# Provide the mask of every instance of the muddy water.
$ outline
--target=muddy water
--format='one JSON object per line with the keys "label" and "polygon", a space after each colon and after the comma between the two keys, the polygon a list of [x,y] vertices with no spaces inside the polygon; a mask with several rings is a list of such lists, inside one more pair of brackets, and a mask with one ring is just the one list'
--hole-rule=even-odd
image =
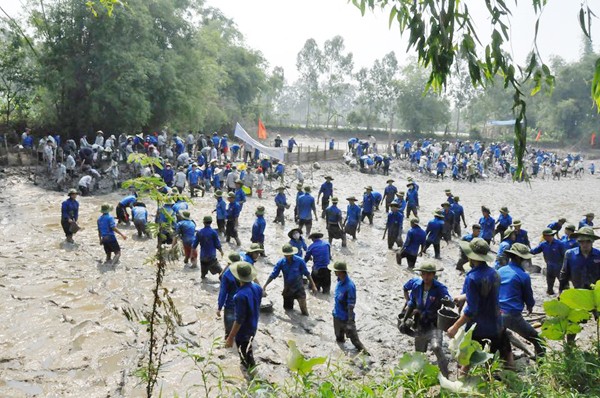
{"label": "muddy water", "polygon": [[[124,252],[120,264],[115,268],[102,265],[104,254],[98,243],[95,223],[101,203],[105,201],[115,205],[124,193],[80,198],[80,224],[84,229],[75,236],[76,245],[65,244],[59,220],[63,195],[43,190],[23,180],[9,179],[0,180],[0,299],[3,304],[0,314],[0,395],[8,397],[37,396],[144,396],[144,388],[133,374],[145,349],[145,332],[142,326],[125,318],[123,308],[145,310],[150,300],[154,269],[143,262],[153,248],[155,242],[134,238],[134,228],[122,228],[130,239],[120,242]],[[333,242],[333,258],[349,262],[358,291],[357,320],[359,335],[372,355],[370,359],[372,367],[389,367],[403,352],[412,349],[412,340],[400,334],[395,327],[396,317],[403,305],[402,284],[414,274],[396,265],[393,253],[387,250],[383,235],[384,213],[376,213],[374,226],[364,225],[357,242],[349,241],[348,248],[341,248],[341,241]],[[436,181],[415,176],[420,184],[421,218],[424,223],[431,218],[431,213],[445,198],[443,189],[450,188],[462,198],[468,224],[478,221],[480,204],[488,205],[496,216],[501,206],[508,206],[513,217],[522,220],[533,243],[548,223],[562,216],[575,224],[587,210],[599,213],[600,182],[587,174],[583,180],[534,181],[531,186],[500,181],[489,181],[473,184]],[[281,278],[269,285],[269,299],[274,302],[275,312],[261,316],[255,347],[261,375],[271,380],[283,380],[287,374],[285,363],[287,340],[293,339],[307,355],[325,355],[341,359],[350,358],[356,353],[348,341],[342,348],[335,342],[331,320],[332,298],[324,295],[309,296],[310,317],[301,317],[298,311],[282,311]],[[185,271],[182,264],[169,265],[165,282],[183,316],[183,326],[178,329],[179,343],[195,345],[198,352],[205,352],[215,338],[223,335],[222,321],[215,316],[218,281],[214,275],[202,282],[198,271]],[[250,197],[242,212],[240,236],[244,245],[248,246],[254,209],[259,203],[267,207],[267,257],[258,262],[259,278],[263,284],[279,257],[278,249],[287,239],[287,232],[291,226],[291,210],[287,212],[288,226],[272,225],[275,212],[272,190],[263,200]],[[362,186],[371,185],[382,193],[387,177],[358,174],[341,164],[324,164],[326,170],[316,171],[310,184],[317,190],[325,173],[334,175],[334,190],[345,210],[345,196],[362,194]],[[172,345],[166,355],[162,383],[164,395],[200,393],[191,386],[200,380],[189,359],[183,358]],[[454,241],[448,246],[442,244],[442,265],[447,269],[439,276],[454,295],[459,293],[463,279],[453,270],[458,248]],[[214,352],[227,375],[242,378],[235,351],[219,348]],[[192,216],[197,221],[213,210],[213,198],[198,198],[192,208]],[[535,293],[539,304],[546,298],[544,276],[532,275]],[[407,172],[397,169],[391,173],[403,190]],[[543,259],[537,255],[533,264],[543,266]],[[312,229],[324,231],[323,220]],[[225,251],[234,250],[233,246],[224,243]],[[296,195],[292,187],[288,199]]]}

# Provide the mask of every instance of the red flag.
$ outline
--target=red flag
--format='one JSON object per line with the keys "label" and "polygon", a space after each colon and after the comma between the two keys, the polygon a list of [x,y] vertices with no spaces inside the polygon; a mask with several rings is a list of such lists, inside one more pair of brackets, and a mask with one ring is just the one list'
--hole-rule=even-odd
{"label": "red flag", "polygon": [[595,145],[596,133],[592,133],[591,136],[590,145],[593,146]]}
{"label": "red flag", "polygon": [[538,133],[535,139],[536,142],[539,141],[540,137],[541,137],[542,131],[540,130],[538,130]]}
{"label": "red flag", "polygon": [[258,138],[261,139],[267,139],[267,131],[263,123],[259,117],[258,122]]}

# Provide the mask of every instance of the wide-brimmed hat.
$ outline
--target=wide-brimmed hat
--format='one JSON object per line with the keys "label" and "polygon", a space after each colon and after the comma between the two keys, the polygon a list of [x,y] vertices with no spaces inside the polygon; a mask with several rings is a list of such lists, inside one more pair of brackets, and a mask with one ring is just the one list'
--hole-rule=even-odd
{"label": "wide-brimmed hat", "polygon": [[237,262],[242,261],[240,254],[237,252],[231,252],[227,254],[226,259],[227,263],[230,264]]}
{"label": "wide-brimmed hat", "polygon": [[339,201],[337,197],[332,197],[331,200],[332,203],[338,203]]}
{"label": "wide-brimmed hat", "polygon": [[304,188],[303,188],[305,192],[309,192],[311,191],[311,187],[309,186],[304,186]]}
{"label": "wide-brimmed hat", "polygon": [[396,202],[391,202],[389,206],[391,207],[398,208],[400,207],[400,204]]}
{"label": "wide-brimmed hat", "polygon": [[213,220],[211,216],[204,216],[203,218],[203,222],[204,224],[208,224],[212,223]]}
{"label": "wide-brimmed hat", "polygon": [[444,218],[444,216],[441,209],[438,209],[433,212],[434,217],[443,218]]}
{"label": "wide-brimmed hat", "polygon": [[223,197],[223,192],[221,190],[217,190],[214,194],[213,196],[216,198],[220,198]]}
{"label": "wide-brimmed hat", "polygon": [[420,221],[419,218],[415,217],[413,217],[410,219],[410,223],[416,224],[418,225]]}
{"label": "wide-brimmed hat", "polygon": [[543,230],[542,235],[546,236],[550,236],[555,235],[557,231],[551,229],[551,228],[547,228]]}
{"label": "wide-brimmed hat", "polygon": [[569,224],[565,226],[565,230],[569,230],[574,231],[576,230],[576,228],[574,224]]}
{"label": "wide-brimmed hat", "polygon": [[228,192],[227,196],[228,200],[230,198],[235,198],[235,193],[233,192]]}
{"label": "wide-brimmed hat", "polygon": [[372,191],[373,190],[372,186],[368,185],[370,186],[365,186],[364,188],[365,190],[369,190]]}
{"label": "wide-brimmed hat", "polygon": [[298,249],[290,244],[288,243],[283,245],[280,251],[280,253],[284,255],[285,256],[289,256],[294,255],[298,253]]}
{"label": "wide-brimmed hat", "polygon": [[189,220],[191,216],[191,213],[188,211],[182,211],[180,214],[181,218],[185,220]]}
{"label": "wide-brimmed hat", "polygon": [[327,180],[329,180],[333,181],[334,179],[334,178],[328,175],[328,176],[323,177]]}
{"label": "wide-brimmed hat", "polygon": [[335,272],[348,272],[348,267],[345,261],[337,261],[332,264],[331,262],[327,267],[328,269]]}
{"label": "wide-brimmed hat", "polygon": [[512,247],[504,252],[506,253],[510,253],[518,256],[524,259],[530,259],[534,256],[530,253],[530,249],[526,245],[519,243],[515,243],[511,246]]}
{"label": "wide-brimmed hat", "polygon": [[481,206],[481,211],[484,212],[490,213],[490,209],[486,206]]}
{"label": "wide-brimmed hat", "polygon": [[77,189],[72,188],[71,190],[70,188],[67,194],[69,196],[74,194],[77,195],[80,193],[77,190]]}
{"label": "wide-brimmed hat", "polygon": [[442,267],[438,268],[435,263],[429,262],[428,262],[421,264],[419,267],[415,268],[415,271],[426,272],[434,272],[432,273],[444,271]]}
{"label": "wide-brimmed hat", "polygon": [[105,203],[101,205],[100,210],[101,213],[108,213],[113,210],[113,208],[110,204],[106,203]]}
{"label": "wide-brimmed hat", "polygon": [[473,238],[472,242],[463,241],[459,241],[459,245],[465,254],[468,258],[473,260],[486,262],[490,262],[494,260],[494,257],[490,253],[490,248],[488,243],[484,240],[480,238]]}
{"label": "wide-brimmed hat", "polygon": [[256,208],[255,215],[263,215],[265,214],[265,210],[264,206],[259,206]]}
{"label": "wide-brimmed hat", "polygon": [[300,183],[296,185],[296,187],[298,190],[302,190],[303,188],[303,184]]}
{"label": "wide-brimmed hat", "polygon": [[414,183],[411,181],[409,181],[406,185],[407,187],[414,186]]}
{"label": "wide-brimmed hat", "polygon": [[503,232],[502,237],[502,239],[508,239],[511,234],[515,232],[515,229],[513,227],[509,227]]}
{"label": "wide-brimmed hat", "polygon": [[450,203],[448,202],[443,202],[440,206],[444,207],[446,206],[450,207]]}
{"label": "wide-brimmed hat", "polygon": [[599,239],[600,239],[600,236],[595,235],[593,228],[588,226],[584,226],[579,229],[574,233],[570,236],[574,238],[575,238],[579,241],[593,241]]}
{"label": "wide-brimmed hat", "polygon": [[567,221],[566,218],[562,217],[561,216],[558,220],[558,222],[565,223]]}
{"label": "wide-brimmed hat", "polygon": [[451,193],[451,190],[449,189],[445,189],[445,191],[443,192],[447,193]]}
{"label": "wide-brimmed hat", "polygon": [[319,232],[313,232],[307,237],[310,239],[319,239],[323,237],[324,235],[323,233]]}
{"label": "wide-brimmed hat", "polygon": [[276,188],[276,191],[284,191],[286,188],[286,186],[280,186]]}
{"label": "wide-brimmed hat", "polygon": [[347,197],[346,200],[349,201],[357,201],[357,198],[354,196],[349,196],[351,197]]}
{"label": "wide-brimmed hat", "polygon": [[509,214],[509,211],[507,207],[505,206],[503,207],[501,207],[499,211],[502,213]]}
{"label": "wide-brimmed hat", "polygon": [[235,184],[238,184],[243,185],[243,181],[239,179],[235,181]]}
{"label": "wide-brimmed hat", "polygon": [[455,202],[457,202],[461,199],[460,198],[459,196],[453,196]]}
{"label": "wide-brimmed hat", "polygon": [[513,228],[515,226],[521,226],[522,224],[521,220],[513,220],[512,224]]}
{"label": "wide-brimmed hat", "polygon": [[398,196],[404,196],[405,194],[405,192],[403,191],[399,191],[395,194]]}
{"label": "wide-brimmed hat", "polygon": [[294,228],[287,233],[289,234],[287,234],[290,239],[293,239],[293,235],[296,231],[297,232],[301,235],[302,235],[302,229],[298,228]]}
{"label": "wide-brimmed hat", "polygon": [[481,225],[477,223],[476,223],[472,225],[472,229],[481,229]]}
{"label": "wide-brimmed hat", "polygon": [[246,250],[246,253],[263,252],[264,252],[264,249],[261,247],[259,243],[252,243],[249,248],[249,249]]}
{"label": "wide-brimmed hat", "polygon": [[586,217],[593,217],[595,216],[593,212],[590,212],[583,215]]}
{"label": "wide-brimmed hat", "polygon": [[385,182],[388,183],[393,183],[396,181],[392,179],[389,179]]}
{"label": "wide-brimmed hat", "polygon": [[239,261],[230,265],[230,269],[232,273],[236,279],[242,282],[248,283],[254,280],[257,276],[257,272],[255,268],[250,263],[243,261]]}

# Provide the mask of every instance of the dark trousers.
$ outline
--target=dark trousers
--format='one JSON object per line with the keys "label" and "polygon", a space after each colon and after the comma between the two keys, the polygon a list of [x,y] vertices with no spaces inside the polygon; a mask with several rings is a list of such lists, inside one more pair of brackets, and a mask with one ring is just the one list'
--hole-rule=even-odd
{"label": "dark trousers", "polygon": [[321,290],[324,293],[329,293],[331,284],[331,271],[327,268],[320,268],[312,271],[311,275],[314,282],[316,286],[317,290]]}
{"label": "dark trousers", "polygon": [[235,320],[235,313],[234,308],[228,309],[229,308],[224,308],[223,318],[225,331],[225,336],[227,337],[231,331],[232,328]]}
{"label": "dark trousers", "polygon": [[329,206],[330,198],[328,197],[323,197],[321,202],[322,212],[321,218],[325,218],[325,212],[326,210]]}
{"label": "dark trousers", "polygon": [[406,258],[408,263],[408,267],[413,269],[416,263],[417,257],[416,255],[412,255],[406,252],[396,253],[396,258],[397,264],[401,265],[401,259]]}
{"label": "dark trousers", "polygon": [[369,220],[369,224],[372,225],[373,223],[373,214],[372,212],[366,213],[368,212],[364,212],[362,213],[361,222],[365,221],[364,220],[366,216]]}
{"label": "dark trousers", "polygon": [[554,286],[555,280],[557,280],[559,276],[561,267],[560,265],[556,266],[551,265],[547,265],[546,271],[547,291],[549,293],[554,292],[553,288]]}
{"label": "dark trousers", "polygon": [[283,207],[277,207],[276,212],[276,216],[274,222],[279,222],[282,224],[280,225],[285,225],[285,221],[284,212],[285,208]]}
{"label": "dark trousers", "polygon": [[118,204],[116,208],[116,211],[118,222],[127,223],[128,225],[129,221],[129,215],[127,212],[126,207],[121,205],[122,204]]}
{"label": "dark trousers", "polygon": [[255,360],[253,355],[253,351],[252,342],[255,336],[251,336],[248,340],[236,341],[236,344],[240,358],[242,366],[246,369],[250,369],[256,366]]}
{"label": "dark trousers", "polygon": [[225,226],[226,220],[224,219],[217,219],[217,223],[218,231],[219,233],[224,234],[225,232]]}
{"label": "dark trousers", "polygon": [[62,218],[61,221],[61,225],[67,239],[72,238],[73,234],[70,230],[70,224],[67,219]]}
{"label": "dark trousers", "polygon": [[388,230],[387,241],[388,245],[388,249],[393,249],[395,243],[398,247],[402,247],[402,243],[403,244],[401,235],[402,231],[401,229],[396,227],[393,227]]}
{"label": "dark trousers", "polygon": [[306,228],[305,236],[307,236],[310,234],[312,227],[312,220],[306,220],[300,219],[298,222],[298,227],[301,231],[304,225]]}
{"label": "dark trousers", "polygon": [[429,242],[429,241],[425,243],[424,251],[426,251],[432,244],[434,248],[434,254],[436,259],[439,258],[440,258],[440,242]]}
{"label": "dark trousers", "polygon": [[344,343],[347,336],[350,339],[353,345],[359,350],[364,350],[365,348],[358,336],[355,323],[356,322],[347,320],[345,321],[339,319],[333,316],[333,320],[334,332],[336,337],[336,341],[340,343]]}
{"label": "dark trousers", "polygon": [[412,212],[416,218],[418,216],[417,211],[417,210],[416,206],[408,206],[407,204],[406,211],[406,218],[409,219]]}

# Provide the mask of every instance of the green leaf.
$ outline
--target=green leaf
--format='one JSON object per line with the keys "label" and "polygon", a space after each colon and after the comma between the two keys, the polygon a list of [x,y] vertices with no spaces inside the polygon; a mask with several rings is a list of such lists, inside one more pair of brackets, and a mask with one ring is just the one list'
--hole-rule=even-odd
{"label": "green leaf", "polygon": [[591,316],[589,312],[585,310],[581,309],[572,309],[567,319],[569,322],[576,323],[581,323],[581,322],[589,320]]}
{"label": "green leaf", "polygon": [[472,367],[480,365],[494,358],[494,355],[488,352],[480,350],[474,352],[471,356],[469,364]]}
{"label": "green leaf", "polygon": [[301,374],[306,374],[311,372],[314,366],[322,364],[326,362],[326,357],[319,357],[313,358],[306,360],[304,356],[298,349],[294,341],[288,341],[289,351],[287,360],[287,364],[290,370],[295,371]]}
{"label": "green leaf", "polygon": [[549,318],[542,324],[542,329],[541,336],[547,339],[556,341],[561,340],[564,338],[567,328],[568,323],[566,319],[554,318]]}
{"label": "green leaf", "polygon": [[568,289],[561,294],[560,298],[561,302],[567,305],[573,309],[582,309],[588,311],[594,310],[596,308],[595,304],[594,293],[592,290],[584,289]]}
{"label": "green leaf", "polygon": [[569,314],[572,309],[563,302],[556,299],[544,302],[543,306],[545,313],[549,316],[553,317],[566,318]]}
{"label": "green leaf", "polygon": [[582,328],[579,324],[568,324],[566,329],[566,333],[569,334],[576,334],[580,332],[581,332]]}
{"label": "green leaf", "polygon": [[402,373],[409,374],[413,374],[422,371],[425,367],[428,362],[426,357],[424,353],[418,352],[408,353],[407,351],[399,361],[398,366]]}
{"label": "green leaf", "polygon": [[391,8],[389,19],[389,27],[390,29],[392,25],[395,18],[396,18],[398,11],[396,7],[395,6]]}
{"label": "green leaf", "polygon": [[441,388],[452,392],[458,394],[473,394],[477,393],[477,386],[481,381],[480,379],[471,377],[465,379],[453,381],[449,380],[440,373],[438,377],[439,382]]}

